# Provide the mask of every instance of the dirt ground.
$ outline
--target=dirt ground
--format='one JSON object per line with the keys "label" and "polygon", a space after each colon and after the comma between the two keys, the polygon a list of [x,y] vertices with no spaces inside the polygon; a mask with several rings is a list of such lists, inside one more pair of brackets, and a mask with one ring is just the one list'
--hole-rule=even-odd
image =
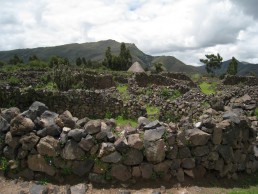
{"label": "dirt ground", "polygon": [[[216,193],[218,194],[222,193],[239,192],[245,192],[250,193],[250,187],[252,193],[258,192],[258,173],[253,175],[243,175],[239,176],[238,180],[218,179],[211,175],[207,176],[204,178],[196,180],[187,177],[184,183],[179,183],[175,180],[168,181],[152,180],[145,181],[141,180],[134,183],[129,184],[123,183],[100,185],[88,183],[84,183],[87,187],[87,194],[119,194],[129,194],[129,192],[132,194],[150,194],[154,193],[156,194],[160,193],[173,194],[212,194]],[[26,181],[19,179],[11,180],[13,179],[7,179],[0,175],[0,194],[24,194],[29,193],[31,186],[36,183],[32,181]],[[48,189],[49,193],[57,194],[61,193],[66,194],[67,190],[70,186],[68,182],[64,185],[57,185],[48,183],[45,185]]]}

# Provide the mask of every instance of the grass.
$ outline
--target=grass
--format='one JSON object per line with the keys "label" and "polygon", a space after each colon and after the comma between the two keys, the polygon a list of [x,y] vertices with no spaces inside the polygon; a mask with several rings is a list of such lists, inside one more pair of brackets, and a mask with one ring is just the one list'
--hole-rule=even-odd
{"label": "grass", "polygon": [[117,125],[120,126],[128,124],[131,124],[132,127],[136,127],[137,126],[137,122],[134,120],[130,119],[126,119],[122,116],[118,116],[115,120],[116,120]]}
{"label": "grass", "polygon": [[126,85],[119,85],[118,84],[117,89],[120,93],[126,93],[128,88],[128,86]]}
{"label": "grass", "polygon": [[255,110],[255,114],[258,119],[258,106]]}
{"label": "grass", "polygon": [[0,171],[4,171],[5,172],[6,171],[8,166],[8,162],[6,158],[5,157],[1,157],[0,160]]}
{"label": "grass", "polygon": [[204,94],[210,95],[211,94],[215,94],[216,92],[216,83],[214,82],[210,84],[211,83],[206,82],[202,82],[199,86],[201,90]]}
{"label": "grass", "polygon": [[146,108],[147,114],[149,118],[150,116],[150,120],[154,120],[159,119],[160,109],[159,107],[151,106],[152,105],[147,105]]}

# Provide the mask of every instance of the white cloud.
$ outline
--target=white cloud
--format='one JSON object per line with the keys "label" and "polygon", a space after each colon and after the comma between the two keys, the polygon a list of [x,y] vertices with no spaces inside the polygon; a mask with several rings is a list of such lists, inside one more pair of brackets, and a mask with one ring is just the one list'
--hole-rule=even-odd
{"label": "white cloud", "polygon": [[203,56],[208,52],[219,52],[226,59],[231,58],[233,56],[242,60],[258,63],[256,52],[258,43],[258,24],[256,20],[256,12],[252,9],[255,3],[253,0],[248,3],[243,4],[242,1],[224,0],[200,0],[196,1],[188,0],[90,0],[81,1],[77,0],[72,1],[68,0],[26,0],[28,1],[16,0],[10,1],[0,0],[1,5],[0,10],[0,50],[6,50],[18,48],[45,46],[64,44],[76,42],[80,43],[85,42],[109,39],[114,39],[118,41],[131,42],[136,44],[140,49],[149,54],[155,55],[162,54],[168,54],[173,55],[188,64],[199,64],[199,58]]}

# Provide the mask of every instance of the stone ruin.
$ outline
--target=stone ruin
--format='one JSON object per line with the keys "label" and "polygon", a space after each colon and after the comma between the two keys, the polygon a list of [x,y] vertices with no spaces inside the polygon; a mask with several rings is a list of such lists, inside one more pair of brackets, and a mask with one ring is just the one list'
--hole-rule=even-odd
{"label": "stone ruin", "polygon": [[[258,169],[258,158],[257,137],[258,123],[257,118],[254,114],[258,99],[257,85],[247,85],[242,87],[232,86],[224,88],[222,93],[207,96],[201,93],[197,86],[188,77],[181,74],[167,74],[158,75],[137,74],[127,77],[117,75],[112,79],[129,84],[130,98],[129,102],[124,102],[117,93],[112,81],[108,82],[102,81],[106,78],[110,80],[110,76],[102,76],[100,83],[108,83],[107,85],[97,84],[98,78],[94,79],[100,90],[82,90],[56,91],[36,90],[32,88],[22,89],[18,87],[1,86],[0,95],[0,108],[15,104],[18,108],[2,108],[0,114],[0,155],[8,159],[8,168],[4,174],[9,177],[22,177],[29,180],[44,176],[61,182],[70,175],[81,177],[97,183],[107,183],[111,180],[124,182],[136,179],[161,179],[165,180],[176,179],[184,182],[185,175],[194,178],[204,177],[208,173],[212,173],[219,177],[224,177],[236,179],[241,172],[252,173]],[[128,125],[118,126],[115,120],[104,118],[108,115],[114,117],[123,114],[131,118],[138,118],[138,127]],[[146,116],[146,110],[142,105],[149,102],[161,107],[159,120],[150,121]],[[162,88],[173,90],[179,90],[183,95],[173,100],[163,99],[159,100],[158,96]],[[135,97],[148,86],[152,92],[150,96],[143,95],[140,99]],[[90,80],[95,75],[89,75]]]}

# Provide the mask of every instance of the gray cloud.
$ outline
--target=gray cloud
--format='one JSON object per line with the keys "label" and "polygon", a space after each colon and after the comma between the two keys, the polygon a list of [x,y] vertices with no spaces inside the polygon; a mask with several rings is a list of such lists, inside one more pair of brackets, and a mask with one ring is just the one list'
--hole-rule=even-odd
{"label": "gray cloud", "polygon": [[156,55],[169,54],[177,57],[188,64],[199,64],[199,58],[203,56],[207,53],[218,52],[225,58],[238,57],[242,60],[246,60],[258,63],[257,54],[256,54],[258,42],[258,24],[256,20],[258,15],[254,9],[257,7],[255,0],[242,1],[238,0],[199,0],[197,1],[187,0],[104,0],[84,1],[76,0],[72,1],[64,0],[26,0],[2,1],[1,0],[0,15],[0,50],[6,50],[20,48],[26,48],[64,44],[75,42],[81,43],[91,41],[96,41],[108,39],[113,39],[120,41],[135,43],[139,48],[148,54]]}
{"label": "gray cloud", "polygon": [[250,15],[256,19],[258,19],[258,14],[257,10],[258,6],[258,1],[256,0],[231,0],[231,2],[238,6],[239,6],[239,8],[243,11],[244,11],[245,14]]}

